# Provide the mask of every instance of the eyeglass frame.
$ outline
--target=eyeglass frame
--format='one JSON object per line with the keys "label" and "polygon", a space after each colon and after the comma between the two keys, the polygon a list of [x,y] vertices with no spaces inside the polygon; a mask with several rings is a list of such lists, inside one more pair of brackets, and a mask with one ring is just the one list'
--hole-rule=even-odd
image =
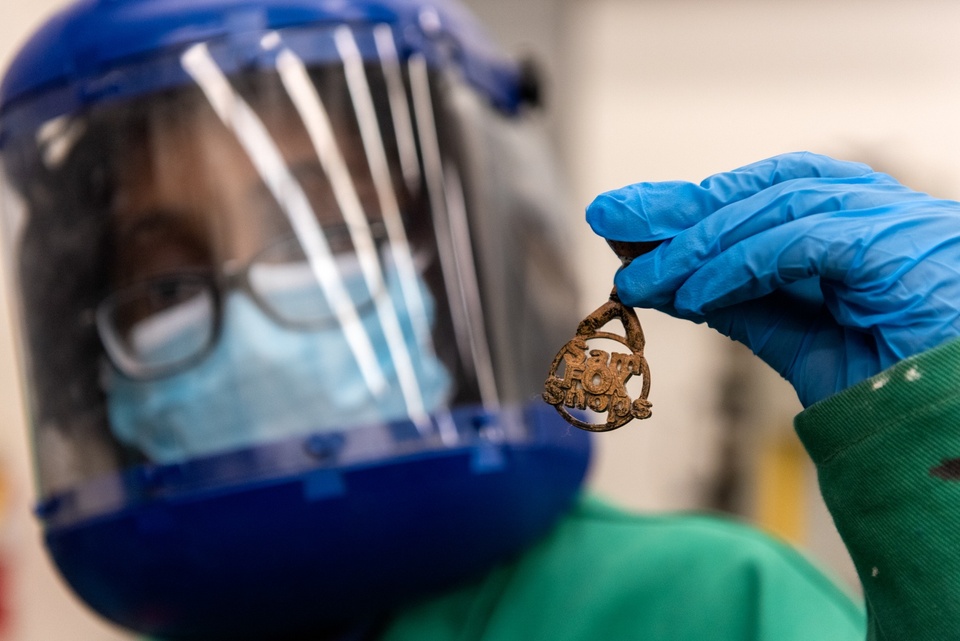
{"label": "eyeglass frame", "polygon": [[[282,327],[304,331],[321,330],[338,323],[335,315],[314,321],[297,321],[282,317],[250,283],[250,273],[260,257],[284,243],[293,241],[299,243],[295,235],[286,235],[266,246],[241,265],[232,266],[228,263],[219,269],[214,267],[186,268],[159,275],[126,285],[106,295],[96,306],[94,312],[94,323],[105,353],[112,365],[122,374],[133,380],[155,380],[186,370],[205,359],[217,345],[222,335],[224,300],[228,292],[239,291],[248,296],[266,316]],[[135,360],[122,345],[110,316],[117,309],[116,300],[126,293],[168,280],[181,278],[193,279],[202,285],[201,291],[210,295],[212,306],[212,327],[204,345],[189,356],[169,363],[146,365]],[[383,222],[370,223],[370,230],[378,246],[388,239]],[[379,291],[371,292],[369,300],[357,309],[362,314],[368,313],[385,288],[381,280]],[[333,228],[349,233],[348,225]]]}

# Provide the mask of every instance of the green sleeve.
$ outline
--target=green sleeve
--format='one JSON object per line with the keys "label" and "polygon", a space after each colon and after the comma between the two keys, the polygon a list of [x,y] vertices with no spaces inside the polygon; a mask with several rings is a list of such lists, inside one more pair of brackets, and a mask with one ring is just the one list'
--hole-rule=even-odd
{"label": "green sleeve", "polygon": [[590,499],[581,502],[547,539],[515,561],[492,572],[481,581],[422,604],[400,615],[386,632],[386,641],[598,641],[862,641],[864,633],[863,611],[795,551],[754,530],[727,520],[703,516],[648,516],[627,514]]}
{"label": "green sleeve", "polygon": [[960,639],[960,392],[960,340],[909,359],[860,384],[805,410],[796,419],[797,430],[816,464],[822,493],[856,566],[866,595],[869,639],[887,641],[907,639],[914,641]]}

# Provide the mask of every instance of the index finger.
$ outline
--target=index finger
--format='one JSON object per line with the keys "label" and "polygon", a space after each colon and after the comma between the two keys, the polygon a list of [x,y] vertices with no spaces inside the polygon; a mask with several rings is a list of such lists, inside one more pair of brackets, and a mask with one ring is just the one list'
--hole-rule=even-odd
{"label": "index finger", "polygon": [[586,213],[587,221],[596,234],[611,240],[628,241],[651,241],[667,239],[694,225],[710,214],[727,205],[747,198],[777,184],[799,178],[846,178],[870,174],[874,171],[865,164],[838,160],[822,155],[809,152],[794,152],[762,160],[731,171],[716,174],[705,179],[699,184],[681,181],[653,182],[641,182],[599,195],[588,207]]}

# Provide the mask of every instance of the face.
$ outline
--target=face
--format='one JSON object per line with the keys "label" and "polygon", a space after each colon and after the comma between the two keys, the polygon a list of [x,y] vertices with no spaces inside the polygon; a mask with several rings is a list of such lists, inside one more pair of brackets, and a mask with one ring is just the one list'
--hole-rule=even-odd
{"label": "face", "polygon": [[[111,427],[118,438],[162,462],[247,445],[268,438],[423,415],[447,397],[450,378],[424,339],[431,323],[431,299],[415,269],[401,273],[399,253],[390,251],[377,196],[356,126],[329,109],[338,152],[325,151],[321,161],[298,113],[283,95],[259,95],[250,104],[258,121],[224,124],[198,92],[194,105],[152,103],[149,117],[114,172],[112,292],[98,307],[97,326],[115,371],[104,377]],[[363,214],[346,230],[350,204],[358,204]],[[347,181],[333,178],[343,168]],[[224,296],[237,290],[247,296]]]}
{"label": "face", "polygon": [[[335,290],[316,291],[332,267],[324,267],[313,280],[313,293],[298,300],[279,293],[295,280],[277,290],[276,276],[263,281],[272,265],[316,269],[325,252],[309,254],[308,248],[318,230],[334,256],[355,257],[363,246],[353,247],[358,225],[347,226],[343,211],[358,203],[369,232],[377,239],[384,225],[351,102],[343,89],[324,101],[335,143],[334,153],[327,148],[322,161],[300,115],[280,83],[261,76],[237,91],[254,116],[244,121],[223,122],[200,90],[189,90],[161,99],[152,99],[147,110],[132,113],[125,127],[120,127],[118,162],[110,173],[112,252],[107,252],[111,296],[98,308],[98,325],[114,364],[131,377],[160,377],[190,363],[179,357],[169,361],[159,352],[145,369],[137,363],[144,334],[174,310],[211,304],[213,321],[229,319],[221,309],[229,292],[244,289],[269,317],[287,327],[314,327],[333,320],[323,309],[337,300]],[[211,326],[187,353],[198,359],[215,341],[215,326]],[[334,181],[341,167],[348,179]],[[374,291],[375,281],[366,280],[366,290]],[[287,301],[277,308],[278,296]]]}
{"label": "face", "polygon": [[[290,222],[234,133],[223,124],[211,108],[198,97],[199,104],[160,109],[146,122],[141,139],[134,141],[117,170],[112,207],[117,251],[112,269],[117,287],[184,270],[245,264],[273,240],[293,233]],[[343,226],[343,217],[325,171],[298,114],[289,103],[277,97],[270,97],[256,110],[297,184],[303,190],[320,225],[325,228]],[[338,146],[353,178],[352,184],[369,220],[377,220],[379,207],[358,133],[351,130],[352,122],[336,126]]]}

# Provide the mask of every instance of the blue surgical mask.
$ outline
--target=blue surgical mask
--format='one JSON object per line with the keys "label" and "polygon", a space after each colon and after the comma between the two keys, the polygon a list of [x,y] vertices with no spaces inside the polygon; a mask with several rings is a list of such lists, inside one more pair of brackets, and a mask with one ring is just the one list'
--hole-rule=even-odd
{"label": "blue surgical mask", "polygon": [[[156,380],[133,380],[111,369],[105,383],[111,429],[120,441],[139,449],[155,462],[170,463],[217,452],[256,445],[288,437],[408,418],[409,411],[383,329],[372,305],[359,309],[362,327],[370,341],[387,386],[373,391],[365,380],[339,323],[316,331],[282,327],[245,294],[234,290],[225,297],[222,330],[218,342],[204,359],[187,370]],[[451,392],[451,377],[428,345],[420,344],[395,271],[387,273],[385,295],[389,297],[396,314],[424,408],[428,412],[446,403]],[[176,350],[179,341],[190,341],[197,330],[190,318],[197,312],[185,306],[161,319],[152,319],[148,334],[152,349]],[[423,282],[417,283],[427,308],[428,323],[432,324],[432,300]],[[355,279],[344,282],[348,288],[365,287]]]}

